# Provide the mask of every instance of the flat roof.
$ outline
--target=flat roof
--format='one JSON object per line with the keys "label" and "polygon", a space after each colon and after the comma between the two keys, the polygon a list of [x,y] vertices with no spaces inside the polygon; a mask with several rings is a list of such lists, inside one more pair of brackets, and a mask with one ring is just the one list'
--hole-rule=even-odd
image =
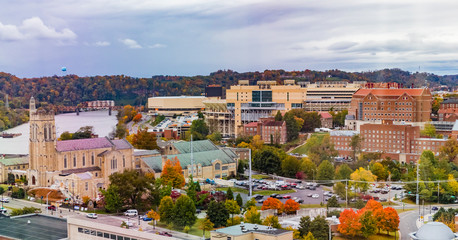
{"label": "flat roof", "polygon": [[158,97],[151,97],[149,98],[158,99],[163,99],[178,98],[207,98],[204,96],[162,96]]}
{"label": "flat roof", "polygon": [[[11,237],[11,238],[27,240],[54,240],[63,239],[67,238],[67,221],[64,219],[62,219],[40,215],[31,215],[33,216],[20,217],[16,218],[0,217],[0,236]],[[30,224],[26,223],[30,220]]]}

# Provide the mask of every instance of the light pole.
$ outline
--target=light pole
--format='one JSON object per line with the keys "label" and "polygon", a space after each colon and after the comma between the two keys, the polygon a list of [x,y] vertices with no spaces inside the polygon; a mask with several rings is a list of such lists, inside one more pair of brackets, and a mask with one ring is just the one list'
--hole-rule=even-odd
{"label": "light pole", "polygon": [[248,158],[249,162],[249,200],[252,196],[252,170],[251,155],[251,150],[249,147],[249,160]]}
{"label": "light pole", "polygon": [[50,190],[46,196],[47,201],[46,208],[46,213],[48,214],[49,207],[48,204],[48,197],[51,192]]}

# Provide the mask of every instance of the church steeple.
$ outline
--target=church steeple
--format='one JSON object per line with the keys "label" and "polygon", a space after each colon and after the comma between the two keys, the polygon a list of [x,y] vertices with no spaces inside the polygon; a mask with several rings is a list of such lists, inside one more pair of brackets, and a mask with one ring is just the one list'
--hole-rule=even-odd
{"label": "church steeple", "polygon": [[30,115],[34,113],[36,113],[36,109],[35,100],[33,96],[30,98],[29,108],[30,114]]}

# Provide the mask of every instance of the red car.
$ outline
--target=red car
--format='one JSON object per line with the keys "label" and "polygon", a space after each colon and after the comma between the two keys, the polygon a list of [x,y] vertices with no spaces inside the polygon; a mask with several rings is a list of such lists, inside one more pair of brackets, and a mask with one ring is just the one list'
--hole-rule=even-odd
{"label": "red car", "polygon": [[283,198],[286,199],[290,199],[292,197],[289,195],[284,195]]}
{"label": "red car", "polygon": [[46,208],[49,210],[57,211],[56,210],[56,206],[52,205],[51,205]]}

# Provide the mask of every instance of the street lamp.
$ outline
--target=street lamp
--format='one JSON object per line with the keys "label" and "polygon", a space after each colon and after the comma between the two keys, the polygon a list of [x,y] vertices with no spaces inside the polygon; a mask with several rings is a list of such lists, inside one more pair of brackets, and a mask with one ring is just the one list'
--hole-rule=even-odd
{"label": "street lamp", "polygon": [[50,190],[46,196],[47,201],[46,208],[46,213],[48,214],[49,207],[48,204],[48,197],[51,192]]}

